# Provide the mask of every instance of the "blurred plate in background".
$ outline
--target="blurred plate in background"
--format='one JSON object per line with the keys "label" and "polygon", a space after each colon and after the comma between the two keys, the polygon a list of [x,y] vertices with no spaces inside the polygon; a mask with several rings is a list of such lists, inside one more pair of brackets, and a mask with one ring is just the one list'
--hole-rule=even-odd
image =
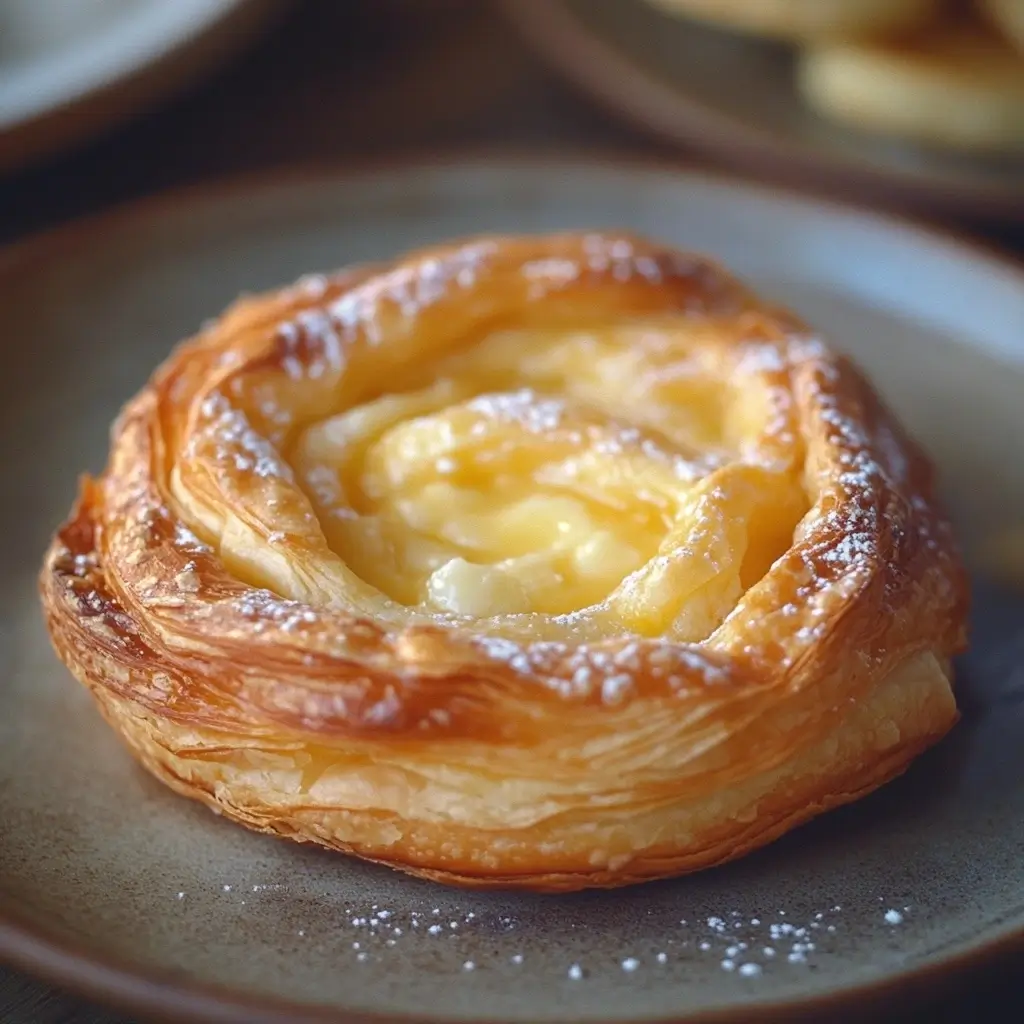
{"label": "blurred plate in background", "polygon": [[631,121],[672,141],[721,157],[746,173],[764,173],[800,184],[926,213],[1024,223],[1024,156],[986,157],[919,148],[838,127],[818,117],[803,104],[793,85],[792,53],[787,48],[748,36],[733,34],[667,15],[642,0],[504,0],[505,10],[541,54],[579,86]]}
{"label": "blurred plate in background", "polygon": [[168,95],[211,68],[250,40],[283,0],[0,0],[0,171],[7,170],[82,139]]}

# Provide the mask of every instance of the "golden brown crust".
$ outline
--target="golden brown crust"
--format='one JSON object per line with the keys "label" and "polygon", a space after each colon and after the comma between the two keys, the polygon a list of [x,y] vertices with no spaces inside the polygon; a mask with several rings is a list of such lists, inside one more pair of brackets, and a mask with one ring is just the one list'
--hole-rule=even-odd
{"label": "golden brown crust", "polygon": [[[559,890],[620,885],[697,869],[742,855],[808,818],[883,784],[955,722],[947,660],[965,645],[967,586],[949,527],[934,497],[931,467],[856,370],[789,314],[770,308],[710,262],[624,235],[589,233],[537,238],[482,238],[413,254],[392,265],[308,279],[280,293],[248,299],[172,354],[114,424],[109,465],[100,480],[84,480],[77,506],[53,540],[40,577],[43,602],[56,650],[144,765],[171,787],[255,829],[311,841],[454,884]],[[409,451],[458,432],[468,470],[508,454],[589,473],[629,506],[660,486],[668,530],[657,553],[603,599],[585,607],[528,614],[485,593],[479,616],[429,597],[396,599],[354,574],[332,545],[336,535],[308,462],[339,414],[391,393],[432,395],[429,415],[406,414],[419,433],[389,434],[391,476],[423,470]],[[565,409],[528,390],[502,353],[544,337],[602,331],[611,323],[633,333],[607,341],[613,373],[602,386],[644,423],[627,423],[582,400],[585,372],[535,371],[571,396]],[[437,398],[434,368],[466,367],[489,399]],[[681,386],[715,415],[682,427],[668,416]],[[383,497],[369,485],[343,509],[350,523]],[[628,394],[621,359],[633,359],[653,383]],[[488,339],[512,331],[515,344],[490,351]],[[360,448],[362,478],[380,451]],[[533,462],[530,488],[548,486]],[[491,362],[458,362],[480,350]]]}

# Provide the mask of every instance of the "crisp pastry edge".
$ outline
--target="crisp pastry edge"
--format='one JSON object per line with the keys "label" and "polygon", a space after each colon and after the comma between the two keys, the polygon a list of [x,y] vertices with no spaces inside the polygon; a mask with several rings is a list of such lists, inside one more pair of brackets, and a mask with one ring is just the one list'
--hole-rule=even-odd
{"label": "crisp pastry edge", "polygon": [[[829,732],[804,744],[779,766],[748,779],[726,795],[733,806],[723,814],[721,791],[673,808],[665,817],[678,828],[690,822],[690,838],[669,852],[645,851],[596,866],[578,853],[572,869],[544,870],[540,866],[558,858],[546,839],[543,852],[534,852],[535,864],[513,872],[478,867],[479,854],[486,856],[490,839],[487,830],[455,829],[450,824],[414,825],[414,834],[394,842],[386,855],[382,852],[379,814],[312,806],[296,808],[283,789],[275,794],[267,772],[261,793],[246,786],[247,802],[232,799],[238,780],[250,766],[219,757],[206,765],[195,754],[196,727],[162,721],[149,710],[106,685],[107,678],[125,670],[81,633],[81,614],[68,614],[68,604],[80,600],[53,567],[69,555],[59,533],[48,551],[40,585],[52,641],[63,662],[95,698],[99,710],[134,757],[149,772],[169,788],[254,831],[318,845],[386,865],[409,874],[467,888],[511,888],[544,892],[616,887],[683,875],[738,859],[828,811],[856,801],[903,773],[919,755],[942,739],[958,720],[950,660],[938,649],[910,654],[879,680]],[[124,615],[118,608],[93,609],[102,630],[102,619]],[[446,846],[464,851],[462,856],[438,856]],[[529,850],[531,837],[524,834],[522,845]],[[244,760],[245,745],[234,752]],[[183,757],[174,746],[189,748]]]}

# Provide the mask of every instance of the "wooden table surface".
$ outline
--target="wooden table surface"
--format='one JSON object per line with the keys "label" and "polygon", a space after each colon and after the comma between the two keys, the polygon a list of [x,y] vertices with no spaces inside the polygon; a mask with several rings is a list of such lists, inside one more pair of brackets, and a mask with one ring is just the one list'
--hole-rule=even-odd
{"label": "wooden table surface", "polygon": [[[298,163],[343,165],[358,160],[466,150],[623,153],[665,159],[692,166],[704,164],[696,154],[679,153],[626,126],[576,94],[539,62],[484,0],[293,0],[267,36],[241,57],[176,100],[92,142],[0,180],[0,244],[152,192],[245,172],[268,171]],[[127,1024],[127,1020],[0,967],[0,1021],[4,1024]],[[922,1018],[932,1022],[1017,1021],[1017,974],[1024,987],[1024,966],[1011,965],[975,983]],[[1024,232],[989,228],[982,238],[1024,256]]]}

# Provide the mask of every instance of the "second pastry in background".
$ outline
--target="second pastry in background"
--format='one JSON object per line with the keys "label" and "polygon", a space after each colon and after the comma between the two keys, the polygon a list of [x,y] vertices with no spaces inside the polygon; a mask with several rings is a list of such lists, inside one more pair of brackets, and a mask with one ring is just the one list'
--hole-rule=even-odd
{"label": "second pastry in background", "polygon": [[912,38],[895,41],[827,42],[809,46],[798,59],[797,86],[805,101],[819,114],[854,127],[916,142],[976,151],[1006,151],[1024,147],[1024,60],[1001,36],[980,22],[958,22],[936,26]]}
{"label": "second pastry in background", "polygon": [[654,5],[670,13],[694,18],[729,29],[790,41],[860,37],[906,31],[919,27],[933,18],[939,12],[940,0],[648,0]]}

